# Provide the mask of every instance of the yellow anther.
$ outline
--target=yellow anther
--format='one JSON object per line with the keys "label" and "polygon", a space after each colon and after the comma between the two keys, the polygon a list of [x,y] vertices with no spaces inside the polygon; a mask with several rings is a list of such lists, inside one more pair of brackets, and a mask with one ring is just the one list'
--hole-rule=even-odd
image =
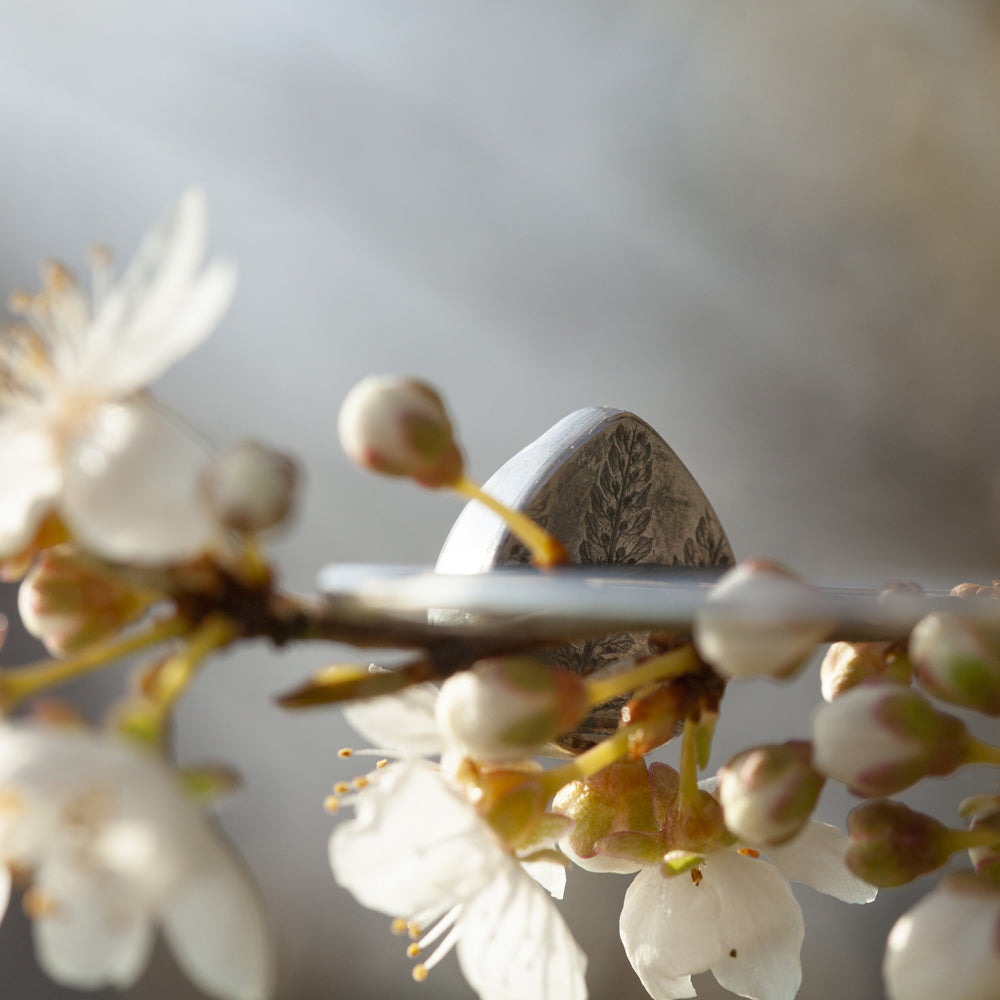
{"label": "yellow anther", "polygon": [[423,932],[419,924],[412,921],[407,923],[407,932],[410,937],[414,939],[419,938]]}
{"label": "yellow anther", "polygon": [[412,971],[413,979],[418,983],[426,981],[429,974],[426,966],[421,963],[415,966]]}
{"label": "yellow anther", "polygon": [[25,914],[34,919],[48,917],[58,912],[59,906],[58,902],[43,891],[33,886],[26,891],[23,897],[22,904]]}
{"label": "yellow anther", "polygon": [[346,747],[342,747],[337,752],[339,757],[344,758],[348,758],[352,756],[354,752],[352,748]]}
{"label": "yellow anther", "polygon": [[383,758],[376,762],[376,769],[381,769],[388,765],[388,759]]}
{"label": "yellow anther", "polygon": [[340,806],[340,798],[335,795],[331,795],[324,798],[323,807],[328,813],[333,813],[337,812]]}
{"label": "yellow anther", "polygon": [[416,957],[422,950],[416,942],[409,944],[406,951],[407,957],[412,958]]}
{"label": "yellow anther", "polygon": [[352,784],[355,789],[361,790],[368,786],[369,780],[367,776],[362,775],[352,779]]}
{"label": "yellow anther", "polygon": [[752,848],[739,848],[738,853],[749,858],[756,859],[760,857],[760,851]]}
{"label": "yellow anther", "polygon": [[696,887],[700,884],[703,878],[703,876],[699,868],[695,867],[690,872],[692,881]]}
{"label": "yellow anther", "polygon": [[334,794],[342,796],[348,794],[352,788],[348,782],[342,781],[337,783],[333,786]]}
{"label": "yellow anther", "polygon": [[407,931],[407,921],[402,918],[395,918],[392,922],[390,928],[392,934],[401,935]]}

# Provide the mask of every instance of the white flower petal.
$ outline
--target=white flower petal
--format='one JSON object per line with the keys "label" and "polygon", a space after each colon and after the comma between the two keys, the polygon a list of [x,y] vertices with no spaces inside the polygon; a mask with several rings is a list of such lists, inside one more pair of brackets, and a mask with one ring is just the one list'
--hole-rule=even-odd
{"label": "white flower petal", "polygon": [[38,916],[32,924],[38,962],[55,981],[81,989],[90,989],[108,985],[125,988],[133,984],[147,964],[153,943],[153,926],[148,914],[131,899],[125,886],[116,880],[104,879],[65,858],[56,858],[43,866],[36,875],[35,888],[52,907],[51,912]]}
{"label": "white flower petal", "polygon": [[508,857],[470,804],[448,785],[442,774],[424,761],[414,759],[387,766],[357,798],[357,818],[338,826],[330,838],[330,860],[335,879],[366,906],[393,916],[411,916],[421,911],[466,899],[491,878],[495,869]]}
{"label": "white flower petal", "polygon": [[85,547],[109,559],[150,565],[195,557],[215,542],[219,530],[201,494],[201,476],[210,453],[203,441],[168,412],[148,402],[103,406],[91,429],[79,439],[67,458],[62,510],[67,523],[77,540]]}
{"label": "white flower petal", "polygon": [[696,996],[689,976],[707,970],[719,960],[723,949],[718,937],[720,900],[715,888],[705,880],[697,887],[687,873],[668,878],[651,866],[640,871],[626,892],[620,920],[620,934],[628,958],[646,990],[654,1000],[669,1000]]}
{"label": "white flower petal", "polygon": [[702,887],[712,884],[722,900],[718,923],[712,932],[721,946],[721,956],[712,966],[712,973],[724,988],[753,1000],[793,1000],[801,982],[800,948],[804,937],[804,924],[800,907],[793,896],[788,883],[774,867],[763,861],[741,856],[736,851],[721,851],[709,856],[705,865]]}
{"label": "white flower petal", "polygon": [[15,554],[29,544],[45,515],[50,509],[62,486],[62,476],[52,440],[43,430],[17,418],[0,419],[0,472],[4,484],[0,496],[0,558]]}
{"label": "white flower petal", "polygon": [[641,864],[631,860],[598,853],[592,857],[586,858],[576,853],[568,836],[559,841],[560,850],[576,865],[584,870],[599,873],[633,874],[643,869]]}
{"label": "white flower petal", "polygon": [[176,957],[191,979],[205,991],[224,1000],[263,1000],[271,994],[273,977],[272,958],[266,925],[257,895],[236,864],[221,849],[212,869],[195,873],[182,890],[165,903],[161,913],[164,933]]}
{"label": "white flower petal", "polygon": [[585,980],[586,959],[554,905],[542,889],[511,858],[503,858],[487,886],[468,901],[461,915],[461,936],[458,943],[459,962],[468,981],[483,1000],[586,1000]]}
{"label": "white flower petal", "polygon": [[442,752],[444,745],[436,725],[435,710],[438,689],[431,684],[411,686],[398,693],[357,702],[346,706],[343,711],[347,723],[374,747],[416,756],[435,756]]}
{"label": "white flower petal", "polygon": [[562,899],[565,893],[566,879],[566,867],[557,861],[539,860],[522,861],[521,865],[525,872],[554,898]]}
{"label": "white flower petal", "polygon": [[819,891],[849,903],[869,903],[876,897],[877,890],[848,870],[845,860],[849,837],[834,826],[814,821],[807,824],[800,834],[790,841],[778,846],[770,846],[765,849],[769,859],[786,879],[806,884]]}

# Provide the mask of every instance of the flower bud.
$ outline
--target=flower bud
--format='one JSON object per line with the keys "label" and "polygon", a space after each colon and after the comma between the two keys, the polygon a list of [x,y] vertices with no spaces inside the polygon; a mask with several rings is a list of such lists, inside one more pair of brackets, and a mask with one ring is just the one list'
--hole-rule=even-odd
{"label": "flower bud", "polygon": [[560,847],[578,865],[590,871],[627,873],[637,871],[643,863],[629,857],[602,853],[600,845],[614,840],[616,834],[636,834],[651,836],[657,832],[657,824],[654,817],[649,777],[645,761],[641,758],[635,761],[619,761],[584,780],[573,782],[560,789],[553,802],[553,809],[574,821],[572,831],[560,841]]}
{"label": "flower bud", "polygon": [[140,616],[158,596],[139,589],[102,563],[67,544],[44,550],[19,587],[18,604],[21,617],[28,632],[42,641],[52,656],[67,655],[114,636],[126,625]]}
{"label": "flower bud", "polygon": [[244,442],[216,456],[204,474],[203,485],[206,498],[213,513],[225,527],[244,533],[255,533],[278,525],[287,518],[292,509],[296,489],[297,471],[294,461],[282,453],[254,442]]}
{"label": "flower bud", "polygon": [[951,831],[932,817],[914,811],[901,803],[885,798],[858,805],[848,816],[849,845],[846,856],[846,862],[851,871],[874,886],[886,888],[904,884],[945,864],[951,855],[953,846]]}
{"label": "flower bud", "polygon": [[961,720],[938,711],[918,692],[895,683],[871,682],[847,691],[833,702],[820,708],[813,719],[814,764],[822,773],[845,784],[856,794],[868,797],[890,795],[908,787],[925,776],[949,774],[967,760],[971,742],[967,729]]}
{"label": "flower bud", "polygon": [[1000,980],[1000,888],[968,872],[959,872],[948,877],[897,921],[889,935],[883,965],[883,974],[888,997],[893,1000],[994,1000]]}
{"label": "flower bud", "polygon": [[794,837],[806,823],[814,810],[826,779],[811,766],[811,745],[805,741],[790,741],[781,745],[763,746],[745,751],[732,759],[720,770],[717,796],[723,807],[726,827],[743,842],[757,846],[780,844]]}
{"label": "flower bud", "polygon": [[718,673],[727,678],[739,678],[763,675],[775,677],[788,676],[798,668],[829,632],[829,623],[815,618],[815,590],[779,564],[764,559],[753,559],[744,562],[727,572],[715,586],[696,617],[694,628],[694,640],[700,654]]}
{"label": "flower bud", "polygon": [[362,466],[384,474],[409,477],[431,489],[453,484],[463,474],[463,458],[454,438],[452,426],[440,396],[429,385],[415,379],[395,376],[369,376],[357,384],[348,394],[341,407],[338,426],[341,444],[348,457]]}
{"label": "flower bud", "polygon": [[877,641],[873,642],[835,642],[830,645],[821,664],[821,685],[823,698],[829,703],[847,690],[869,680],[883,680],[909,684],[912,672],[910,662],[902,645],[895,642]]}
{"label": "flower bud", "polygon": [[984,630],[957,616],[948,614],[931,614],[922,619],[913,630],[910,637],[910,654],[917,678],[923,687],[936,697],[949,703],[978,710],[991,715],[1000,715],[1000,642]]}
{"label": "flower bud", "polygon": [[588,713],[587,691],[583,678],[571,671],[551,668],[535,658],[511,656],[480,661],[471,669],[453,675],[442,686],[436,705],[437,725],[446,742],[470,756],[489,761],[501,761],[530,756],[559,734],[574,729]]}

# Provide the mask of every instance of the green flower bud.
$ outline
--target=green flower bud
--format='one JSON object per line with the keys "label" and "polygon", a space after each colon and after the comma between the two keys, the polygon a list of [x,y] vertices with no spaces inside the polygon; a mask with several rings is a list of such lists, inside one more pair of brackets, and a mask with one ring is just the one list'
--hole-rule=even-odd
{"label": "green flower bud", "polygon": [[1000,715],[1000,642],[996,636],[955,615],[932,614],[921,620],[910,635],[910,654],[917,678],[923,687],[936,697],[944,701],[993,715]]}

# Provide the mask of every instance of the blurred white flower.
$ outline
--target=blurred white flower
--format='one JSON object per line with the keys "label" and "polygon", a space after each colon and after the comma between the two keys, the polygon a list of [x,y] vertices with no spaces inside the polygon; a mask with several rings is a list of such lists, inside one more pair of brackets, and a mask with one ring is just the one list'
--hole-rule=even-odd
{"label": "blurred white flower", "polygon": [[700,878],[689,873],[665,876],[660,865],[643,867],[626,893],[619,929],[628,958],[647,991],[657,1000],[697,996],[690,975],[710,970],[723,988],[754,1000],[792,1000],[801,982],[800,950],[804,934],[802,912],[788,885],[796,880],[847,902],[861,903],[873,900],[876,891],[849,872],[843,863],[848,837],[833,827],[812,821],[795,839],[778,847],[767,847],[770,864],[758,857],[756,851],[732,847],[709,852],[697,866]]}
{"label": "blurred white flower", "polygon": [[433,952],[413,969],[419,981],[454,947],[467,980],[483,1000],[582,1000],[587,996],[584,978],[586,959],[545,890],[530,875],[473,807],[438,768],[416,758],[387,766],[353,801],[357,816],[335,829],[330,841],[330,860],[335,878],[364,905],[399,919],[417,939],[413,955],[438,942]]}
{"label": "blurred white flower", "polygon": [[202,269],[207,229],[205,198],[199,190],[188,190],[166,220],[146,237],[120,281],[112,282],[107,260],[96,263],[92,303],[65,269],[54,263],[43,269],[43,290],[36,295],[15,294],[10,305],[27,320],[9,333],[0,348],[0,464],[6,473],[0,496],[0,557],[11,556],[29,544],[47,513],[55,507],[80,544],[112,560],[156,563],[192,556],[208,545],[217,528],[199,494],[199,477],[208,451],[202,441],[175,419],[138,393],[206,337],[227,307],[235,286],[235,266],[217,259]]}
{"label": "blurred white flower", "polygon": [[9,894],[11,869],[31,875],[24,906],[32,917],[38,962],[53,979],[75,988],[93,989],[109,985],[125,989],[138,979],[149,958],[158,923],[183,969],[202,990],[223,1000],[263,1000],[271,994],[271,956],[264,918],[256,894],[240,867],[182,789],[173,774],[160,761],[113,738],[83,731],[10,724],[0,726],[0,854],[4,902]]}

